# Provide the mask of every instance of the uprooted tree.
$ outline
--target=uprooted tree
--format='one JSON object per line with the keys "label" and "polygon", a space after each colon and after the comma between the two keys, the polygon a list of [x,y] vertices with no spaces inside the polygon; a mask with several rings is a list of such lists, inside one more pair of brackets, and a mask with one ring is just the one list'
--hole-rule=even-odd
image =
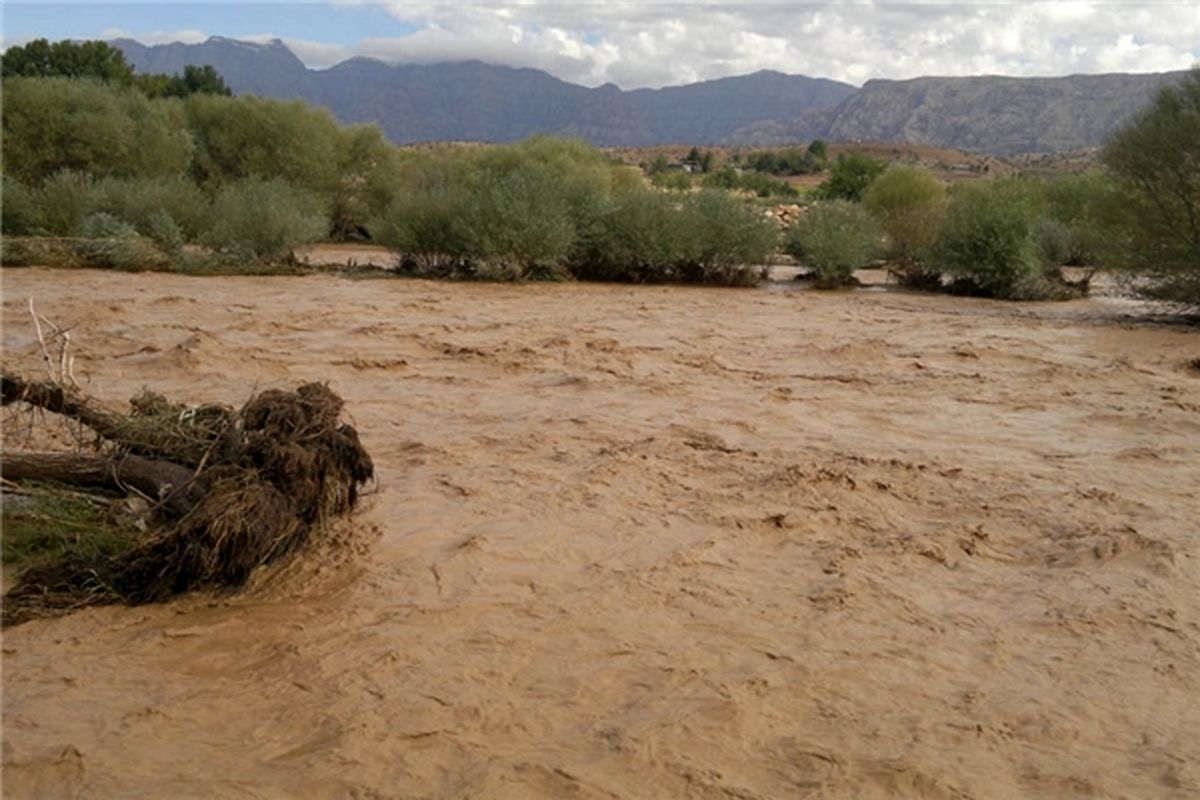
{"label": "uprooted tree", "polygon": [[3,625],[16,624],[32,617],[92,604],[154,602],[194,588],[242,586],[254,568],[297,550],[324,521],[354,508],[362,485],[373,477],[373,464],[353,427],[340,421],[344,401],[322,383],[304,384],[294,391],[268,390],[257,395],[239,410],[216,404],[188,408],[147,390],[132,400],[128,415],[109,410],[67,384],[53,380],[37,382],[0,369],[3,406],[21,402],[71,419],[94,431],[103,447],[96,453],[5,453],[2,469],[5,481],[44,481],[75,486],[108,486],[138,493],[151,502],[151,519],[146,535],[124,552],[90,559],[71,556],[26,570],[4,598]]}

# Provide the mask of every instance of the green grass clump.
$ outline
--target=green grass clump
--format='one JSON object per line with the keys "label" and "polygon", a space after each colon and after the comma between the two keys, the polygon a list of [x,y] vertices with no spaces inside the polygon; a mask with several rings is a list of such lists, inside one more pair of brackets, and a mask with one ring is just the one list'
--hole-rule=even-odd
{"label": "green grass clump", "polygon": [[2,511],[3,538],[0,542],[0,553],[5,567],[21,570],[67,558],[96,560],[128,549],[139,541],[142,532],[132,524],[132,518],[123,520],[111,512],[111,505],[107,498],[92,497],[46,485],[27,488],[28,494],[6,493],[3,498]]}

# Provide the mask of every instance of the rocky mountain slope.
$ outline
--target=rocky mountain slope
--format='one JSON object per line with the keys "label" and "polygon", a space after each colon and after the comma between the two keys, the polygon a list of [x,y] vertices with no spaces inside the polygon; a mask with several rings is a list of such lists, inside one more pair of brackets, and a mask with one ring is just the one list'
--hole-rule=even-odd
{"label": "rocky mountain slope", "polygon": [[236,92],[305,100],[328,108],[344,122],[375,122],[397,143],[439,140],[511,141],[539,132],[580,137],[604,146],[638,146],[669,143],[773,145],[822,138],[837,141],[895,141],[997,154],[1064,151],[1094,146],[1145,103],[1155,88],[1185,73],[1088,75],[1059,78],[929,77],[901,81],[871,80],[860,89],[834,81],[768,71],[676,87],[624,91],[610,83],[593,89],[567,83],[539,70],[495,66],[476,61],[423,65],[395,65],[358,57],[324,70],[310,70],[280,41],[258,44],[213,36],[203,43],[146,46],[131,40],[114,41],[138,71],[173,73],[190,64],[214,66]]}
{"label": "rocky mountain slope", "polygon": [[810,111],[788,123],[760,123],[734,132],[729,138],[735,142],[754,138],[760,144],[820,137],[836,141],[863,140],[927,144],[1002,155],[1035,152],[1061,152],[1098,145],[1113,130],[1132,115],[1164,83],[1182,78],[1183,72],[1155,74],[1082,75],[1058,78],[958,77],[926,77],[903,81],[873,80],[839,106],[827,112]]}

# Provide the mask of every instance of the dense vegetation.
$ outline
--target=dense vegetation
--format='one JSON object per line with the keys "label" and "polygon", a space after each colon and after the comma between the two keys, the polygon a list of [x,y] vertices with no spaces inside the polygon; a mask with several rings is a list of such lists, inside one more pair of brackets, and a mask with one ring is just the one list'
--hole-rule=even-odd
{"label": "dense vegetation", "polygon": [[[799,174],[827,167],[825,143],[787,150],[757,152],[718,166],[712,152],[693,149],[684,162],[697,176],[657,160],[648,166],[649,181],[582,142],[538,137],[510,146],[402,151],[387,143],[376,126],[341,126],[328,112],[301,103],[232,96],[211,68],[190,68],[181,76],[136,76],[118,52],[101,43],[36,43],[4,52],[3,225],[6,264],[49,258],[46,250],[22,250],[29,236],[56,242],[59,261],[119,268],[211,268],[227,263],[280,264],[300,245],[325,239],[369,238],[395,251],[399,270],[418,275],[498,279],[584,279],[752,284],[777,245],[779,229],[745,196],[796,197],[796,189],[772,174]],[[913,286],[1017,299],[1067,297],[1076,290],[1063,279],[1062,266],[1125,268],[1142,292],[1200,308],[1200,72],[1198,67],[1180,85],[1162,90],[1149,108],[1112,137],[1103,153],[1106,170],[1044,182],[1021,178],[979,180],[948,187],[918,166],[891,165],[851,152],[837,156],[802,220],[783,236],[784,246],[823,287],[850,283],[853,271],[881,256],[899,280]]]}
{"label": "dense vegetation", "polygon": [[582,143],[538,137],[515,145],[464,152],[451,150],[408,162],[400,172],[405,191],[397,194],[376,225],[379,240],[399,253],[404,270],[423,275],[498,278],[576,278],[641,282],[671,281],[734,285],[754,283],[759,279],[758,267],[775,250],[775,227],[760,213],[725,193],[701,192],[677,196],[649,189],[634,171],[612,167],[599,152]]}
{"label": "dense vegetation", "polygon": [[1108,141],[1102,157],[1115,181],[1127,222],[1118,255],[1121,264],[1146,279],[1142,288],[1148,294],[1200,309],[1200,66],[1195,67],[1178,86],[1164,86],[1149,107]]}
{"label": "dense vegetation", "polygon": [[[394,249],[404,270],[417,274],[503,279],[582,277],[617,280],[749,284],[775,248],[775,226],[759,211],[724,193],[703,192],[674,197],[649,187],[635,171],[612,165],[598,150],[580,142],[539,137],[511,146],[407,153],[387,144],[375,126],[340,126],[328,112],[301,103],[197,93],[184,97],[150,97],[136,85],[94,77],[12,77],[5,79],[3,232],[9,237],[57,237],[67,242],[62,261],[120,268],[200,267],[236,263],[270,264],[288,260],[294,247],[326,238],[369,237]],[[5,262],[21,262],[20,241],[6,243]],[[25,257],[46,258],[44,249]]]}
{"label": "dense vegetation", "polygon": [[819,139],[814,141],[805,149],[795,148],[754,152],[747,155],[744,160],[744,165],[750,169],[760,172],[775,175],[804,175],[822,172],[827,167],[827,144]]}

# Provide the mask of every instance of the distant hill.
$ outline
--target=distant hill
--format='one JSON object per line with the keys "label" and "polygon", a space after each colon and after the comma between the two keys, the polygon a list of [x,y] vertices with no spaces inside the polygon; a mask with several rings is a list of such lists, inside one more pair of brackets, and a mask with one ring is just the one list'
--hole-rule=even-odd
{"label": "distant hill", "polygon": [[1099,145],[1108,133],[1142,106],[1161,83],[1181,79],[1183,72],[1143,75],[1120,74],[1053,78],[968,77],[870,81],[860,89],[835,81],[768,71],[676,87],[624,91],[610,84],[592,89],[568,83],[539,70],[495,66],[476,61],[423,65],[395,65],[358,57],[324,70],[310,70],[280,41],[258,44],[213,36],[203,43],[148,46],[126,39],[113,42],[139,72],[181,72],[185,65],[212,64],[235,92],[289,99],[298,98],[326,107],[344,122],[376,122],[396,144],[442,140],[512,141],[539,132],[579,137],[606,146],[640,146],[671,143],[773,145],[822,138],[834,141],[895,141],[1004,155],[1027,152],[1057,152]]}
{"label": "distant hill", "polygon": [[213,36],[203,43],[148,46],[124,38],[113,42],[139,72],[180,72],[187,65],[212,64],[235,92],[282,98],[301,98],[328,108],[344,122],[378,122],[392,142],[405,143],[434,140],[512,141],[539,132],[581,137],[602,145],[634,145],[670,142],[717,143],[739,128],[781,114],[789,119],[809,109],[830,109],[854,93],[856,87],[834,81],[770,72],[655,90],[623,91],[611,84],[592,89],[564,82],[542,71],[496,66],[476,61],[423,65],[391,65],[373,59],[353,58],[326,70],[308,70],[281,41],[257,44]]}

